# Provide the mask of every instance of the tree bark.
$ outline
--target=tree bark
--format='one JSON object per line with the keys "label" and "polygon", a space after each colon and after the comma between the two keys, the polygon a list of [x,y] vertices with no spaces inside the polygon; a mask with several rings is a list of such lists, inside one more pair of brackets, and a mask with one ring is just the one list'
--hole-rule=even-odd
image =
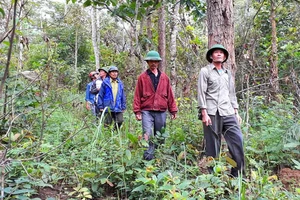
{"label": "tree bark", "polygon": [[276,9],[275,0],[271,0],[271,13],[270,18],[272,31],[271,36],[271,45],[270,64],[270,77],[271,95],[272,97],[276,97],[279,91],[278,72],[278,68],[277,64],[278,60],[277,51],[277,41],[276,26],[276,22],[275,18],[276,14]]}
{"label": "tree bark", "polygon": [[233,11],[233,0],[207,0],[207,12],[208,34],[208,48],[215,44],[221,44],[227,49],[229,53],[229,57],[224,66],[232,71],[233,78],[235,77],[236,69],[237,71],[235,59],[234,38],[234,34]]}
{"label": "tree bark", "polygon": [[170,47],[170,59],[171,77],[171,83],[174,93],[176,93],[176,87],[177,77],[176,66],[177,42],[176,43],[177,38],[178,26],[179,20],[179,16],[180,0],[177,0],[174,6],[174,7],[171,19],[171,28]]}
{"label": "tree bark", "polygon": [[159,12],[158,27],[158,38],[159,42],[158,47],[158,51],[162,59],[161,63],[160,61],[159,69],[163,72],[165,72],[166,68],[166,36],[165,13],[165,4],[164,0],[161,0],[162,5],[161,6],[158,11]]}
{"label": "tree bark", "polygon": [[[152,25],[151,15],[148,15],[147,20],[147,37],[149,40],[150,41],[152,41]],[[151,43],[147,43],[146,47],[146,51],[149,51],[151,49],[152,43],[152,42]]]}
{"label": "tree bark", "polygon": [[92,36],[92,40],[94,52],[96,68],[96,70],[100,68],[100,58],[99,47],[97,37],[97,11],[95,7],[93,6],[91,9],[91,16]]}

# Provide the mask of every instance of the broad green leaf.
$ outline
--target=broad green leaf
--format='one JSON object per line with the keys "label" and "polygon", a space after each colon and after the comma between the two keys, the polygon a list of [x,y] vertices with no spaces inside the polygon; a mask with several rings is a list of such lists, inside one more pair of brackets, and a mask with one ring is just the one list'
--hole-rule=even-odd
{"label": "broad green leaf", "polygon": [[132,192],[139,192],[143,191],[148,187],[144,185],[140,185],[142,186],[139,186],[133,189]]}
{"label": "broad green leaf", "polygon": [[83,6],[86,7],[90,6],[91,4],[91,0],[88,0],[84,2]]}
{"label": "broad green leaf", "polygon": [[120,166],[122,167],[118,168],[118,170],[116,170],[120,173],[123,173],[125,171],[125,167],[124,166]]}
{"label": "broad green leaf", "polygon": [[90,173],[85,173],[83,174],[83,178],[94,178],[97,174],[92,172]]}
{"label": "broad green leaf", "polygon": [[298,142],[294,142],[286,144],[285,143],[284,148],[294,148],[300,145],[300,143]]}
{"label": "broad green leaf", "polygon": [[187,180],[183,182],[177,187],[180,189],[186,189],[192,182],[188,180]]}
{"label": "broad green leaf", "polygon": [[101,184],[102,184],[106,183],[107,179],[105,178],[101,179],[100,180]]}
{"label": "broad green leaf", "polygon": [[291,160],[296,164],[295,168],[296,166],[296,169],[300,170],[300,162],[296,161],[298,160],[293,159]]}
{"label": "broad green leaf", "polygon": [[19,189],[21,190],[17,190],[12,193],[13,194],[18,194],[31,193],[35,192],[35,190],[31,189]]}
{"label": "broad green leaf", "polygon": [[127,156],[128,160],[131,160],[132,156],[131,151],[130,150],[126,150],[126,158]]}
{"label": "broad green leaf", "polygon": [[5,13],[3,9],[1,8],[0,7],[0,12],[2,15],[3,18],[5,15]]}
{"label": "broad green leaf", "polygon": [[160,187],[159,186],[159,190],[165,190],[166,191],[174,189],[173,188],[173,186],[169,184],[165,185],[164,185]]}
{"label": "broad green leaf", "polygon": [[132,134],[130,133],[128,133],[127,136],[129,140],[133,143],[137,143],[138,142],[138,138]]}

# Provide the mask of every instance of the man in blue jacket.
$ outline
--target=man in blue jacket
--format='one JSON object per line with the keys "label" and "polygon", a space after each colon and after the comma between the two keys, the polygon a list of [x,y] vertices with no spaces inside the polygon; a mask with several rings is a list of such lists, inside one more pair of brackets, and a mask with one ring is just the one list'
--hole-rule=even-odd
{"label": "man in blue jacket", "polygon": [[102,112],[104,111],[105,107],[109,107],[105,111],[105,126],[107,126],[111,125],[114,120],[115,123],[115,127],[120,128],[124,120],[123,119],[123,113],[126,109],[126,98],[124,90],[124,86],[122,82],[118,77],[118,72],[119,74],[118,68],[115,66],[111,66],[108,71],[109,76],[104,79],[99,92],[97,105],[101,113]]}

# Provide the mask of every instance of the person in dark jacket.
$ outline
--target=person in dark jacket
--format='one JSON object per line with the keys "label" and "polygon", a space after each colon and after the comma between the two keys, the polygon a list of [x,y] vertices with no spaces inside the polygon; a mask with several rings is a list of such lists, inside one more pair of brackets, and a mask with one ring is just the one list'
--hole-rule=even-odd
{"label": "person in dark jacket", "polygon": [[95,102],[95,96],[92,92],[91,94],[91,88],[93,84],[98,77],[98,73],[94,71],[93,71],[89,73],[89,77],[91,81],[91,82],[88,83],[86,87],[86,96],[85,94],[86,108],[87,110],[91,110],[92,114],[95,115],[96,115]]}
{"label": "person in dark jacket", "polygon": [[98,69],[99,73],[98,77],[94,82],[94,83],[91,87],[91,89],[90,94],[91,92],[94,96],[95,94],[95,101],[94,99],[95,105],[95,110],[97,118],[99,118],[99,114],[101,114],[97,106],[98,96],[99,91],[101,87],[103,81],[107,76],[108,71],[107,67],[103,67]]}
{"label": "person in dark jacket", "polygon": [[[200,70],[198,82],[198,104],[201,114],[201,119],[203,123],[204,137],[206,146],[205,147],[205,155],[208,157],[218,158],[220,153],[221,137],[223,135],[225,139],[231,155],[236,164],[236,166],[231,167],[231,175],[236,177],[244,171],[244,161],[243,138],[240,127],[241,119],[238,113],[238,104],[235,91],[234,82],[230,72],[228,69],[224,68],[223,64],[227,59],[229,55],[228,51],[224,47],[223,45],[215,44],[207,51],[206,58],[210,64]],[[213,173],[213,167],[209,167],[208,170]]]}
{"label": "person in dark jacket", "polygon": [[[124,90],[124,86],[122,82],[118,77],[118,72],[119,74],[118,68],[115,66],[111,66],[108,71],[109,76],[104,79],[101,86],[98,96],[98,100],[97,105],[101,113],[105,110],[105,126],[107,126],[111,125],[114,120],[115,123],[115,127],[120,128],[123,122],[123,113],[126,109],[126,98]],[[110,109],[105,109],[106,107]]]}
{"label": "person in dark jacket", "polygon": [[151,141],[149,141],[150,137],[156,135],[157,131],[161,132],[162,128],[166,127],[166,121],[167,109],[171,114],[171,118],[172,120],[176,118],[176,114],[178,110],[176,104],[169,77],[158,69],[159,62],[162,60],[158,52],[154,51],[149,51],[144,59],[147,63],[149,68],[139,76],[137,81],[134,95],[133,110],[138,121],[142,120],[142,126],[144,139],[149,142],[149,147],[144,153],[144,160],[152,160],[154,157],[155,144]]}

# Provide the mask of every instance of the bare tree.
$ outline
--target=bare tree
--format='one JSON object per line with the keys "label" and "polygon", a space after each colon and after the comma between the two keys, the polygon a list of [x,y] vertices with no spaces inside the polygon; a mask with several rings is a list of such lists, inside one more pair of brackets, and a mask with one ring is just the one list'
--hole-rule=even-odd
{"label": "bare tree", "polygon": [[100,58],[99,43],[97,35],[98,35],[97,32],[97,11],[95,7],[96,6],[92,6],[91,11],[91,19],[92,35],[92,40],[94,51],[95,58],[96,64],[96,70],[100,68]]}
{"label": "bare tree", "polygon": [[177,78],[176,65],[177,43],[176,44],[178,28],[179,20],[179,16],[180,0],[177,0],[173,8],[173,11],[171,19],[171,27],[170,46],[170,58],[171,76],[171,82],[172,88],[175,93],[176,90],[176,86]]}
{"label": "bare tree", "polygon": [[158,27],[159,38],[157,39],[159,40],[158,51],[162,59],[162,60],[160,63],[159,69],[164,72],[166,68],[166,32],[165,15],[165,4],[164,0],[161,0],[162,5],[161,6],[158,11],[159,12]]}
{"label": "bare tree", "polygon": [[15,33],[16,25],[17,7],[18,1],[16,0],[13,3],[12,1],[13,7],[13,23],[11,31],[11,34],[9,38],[10,44],[9,48],[8,53],[7,59],[6,66],[3,77],[2,78],[0,88],[0,98],[2,98],[3,91],[4,85],[6,80],[9,75],[9,70],[11,57],[13,45],[13,42]]}
{"label": "bare tree", "polygon": [[278,68],[277,63],[278,59],[277,52],[277,47],[276,20],[275,18],[276,14],[276,9],[275,0],[271,0],[271,15],[270,13],[271,28],[272,32],[271,33],[271,45],[270,64],[270,81],[271,93],[272,97],[274,97],[278,94],[279,90],[278,73]]}

